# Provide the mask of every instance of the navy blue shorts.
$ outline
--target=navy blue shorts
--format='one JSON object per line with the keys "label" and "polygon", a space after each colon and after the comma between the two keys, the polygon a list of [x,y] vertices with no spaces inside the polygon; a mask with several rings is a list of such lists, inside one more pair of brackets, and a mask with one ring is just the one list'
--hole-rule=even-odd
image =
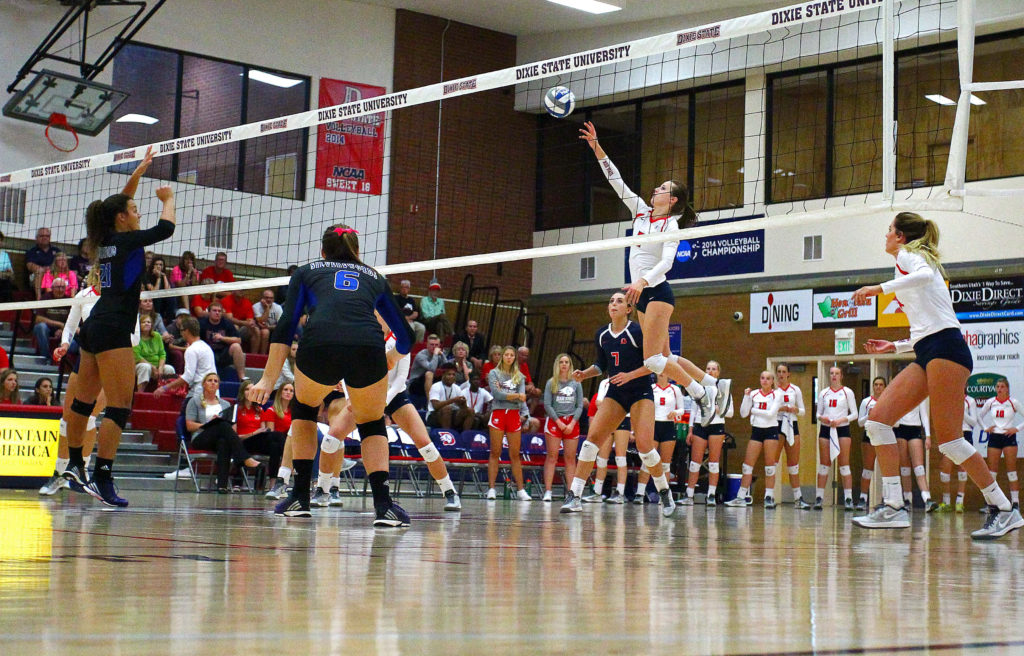
{"label": "navy blue shorts", "polygon": [[779,440],[779,432],[774,428],[768,427],[768,428],[753,426],[752,425],[751,440],[764,443],[763,442],[767,440]]}
{"label": "navy blue shorts", "polygon": [[724,424],[712,423],[705,427],[698,423],[693,424],[692,429],[692,434],[707,441],[711,435],[724,435]]}
{"label": "navy blue shorts", "polygon": [[1017,447],[1018,445],[1016,435],[1008,435],[997,433],[988,433],[988,444],[989,448],[1001,449],[1011,447]]}
{"label": "navy blue shorts", "polygon": [[671,421],[655,421],[654,440],[658,443],[668,442],[676,440],[676,434],[675,423]]}
{"label": "navy blue shorts", "polygon": [[385,409],[385,415],[391,416],[401,408],[406,405],[413,405],[406,391],[402,391],[395,395],[395,396]]}
{"label": "navy blue shorts", "polygon": [[963,437],[965,440],[973,445],[973,431],[967,430],[969,431],[963,431]]}
{"label": "navy blue shorts", "polygon": [[656,286],[645,288],[642,292],[636,305],[638,312],[646,312],[647,305],[652,301],[658,301],[667,303],[674,306],[674,296],[668,281],[664,281]]}
{"label": "navy blue shorts", "polygon": [[72,365],[72,373],[77,374],[79,370],[80,360],[80,347],[77,338],[75,336],[69,344],[65,357],[69,357]]}
{"label": "navy blue shorts", "polygon": [[[797,422],[792,422],[792,428],[794,437],[798,437],[800,435],[799,430],[799,426]],[[783,422],[779,421],[778,428],[778,432],[781,436],[782,432],[782,428]]]}
{"label": "navy blue shorts", "polygon": [[631,421],[629,416],[626,416],[615,429],[617,431],[627,431],[627,432],[631,431]]}
{"label": "navy blue shorts", "polygon": [[[847,425],[836,427],[837,434],[839,438],[851,438],[850,426],[847,423]],[[818,437],[821,439],[829,439],[831,427],[820,424],[819,433]]]}
{"label": "navy blue shorts", "polygon": [[644,381],[637,385],[635,382],[622,386],[610,385],[606,394],[606,399],[612,399],[617,403],[625,410],[629,412],[633,404],[642,400],[649,400],[653,402],[653,392],[652,387],[646,377],[639,380]]}
{"label": "navy blue shorts", "polygon": [[897,439],[908,440],[919,440],[923,439],[923,431],[921,425],[899,425],[894,428],[894,432]]}
{"label": "navy blue shorts", "polygon": [[116,322],[104,322],[102,317],[96,318],[90,316],[81,326],[77,340],[82,351],[95,355],[109,351],[123,348],[132,349],[131,339],[132,330],[125,331],[121,325]]}
{"label": "navy blue shorts", "polygon": [[335,389],[330,392],[323,400],[323,404],[325,408],[329,407],[335,400],[343,399],[347,398],[346,397],[345,393],[339,390]]}
{"label": "navy blue shorts", "polygon": [[956,328],[948,328],[927,336],[918,341],[914,346],[914,350],[916,357],[914,362],[926,370],[929,362],[934,359],[941,359],[951,361],[966,367],[969,371],[973,370],[973,358],[960,330]]}

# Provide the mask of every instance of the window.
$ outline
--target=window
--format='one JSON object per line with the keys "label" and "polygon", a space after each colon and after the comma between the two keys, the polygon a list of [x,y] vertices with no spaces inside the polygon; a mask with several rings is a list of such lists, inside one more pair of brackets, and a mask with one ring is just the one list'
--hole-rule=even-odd
{"label": "window", "polygon": [[[970,120],[970,141],[967,160],[967,180],[975,180],[1024,175],[1024,115],[1024,89],[987,92],[977,92],[974,96]],[[1024,79],[1024,34],[1017,34],[1006,38],[976,43],[974,63],[974,81],[979,82],[1007,81]]]}
{"label": "window", "polygon": [[743,203],[744,129],[745,119],[745,85],[741,83],[694,94],[694,156],[692,201],[696,211],[741,207]]}
{"label": "window", "polygon": [[652,190],[667,180],[676,180],[688,186],[689,182],[690,154],[690,111],[691,97],[688,92],[666,98],[645,102],[642,111],[642,139],[645,146],[641,154],[641,181],[640,186],[642,190]]}
{"label": "window", "polygon": [[580,258],[580,281],[595,279],[595,256],[588,256]]}
{"label": "window", "polygon": [[[115,120],[130,113],[156,118],[153,124],[113,122],[109,132],[109,148],[114,150],[201,133],[305,111],[309,108],[310,78],[197,55],[130,43],[120,51],[114,61],[113,85],[132,94],[115,115]],[[151,177],[232,190],[300,199],[304,198],[307,130],[303,129],[157,158],[146,174]],[[119,172],[131,172],[123,167],[110,167]]]}
{"label": "window", "polygon": [[227,216],[222,216],[206,215],[205,247],[228,250],[233,248],[233,217]]}
{"label": "window", "polygon": [[9,187],[0,187],[0,221],[10,223],[25,224],[25,210],[27,194],[27,189]]}
{"label": "window", "polygon": [[828,188],[826,184],[828,119],[827,105],[829,78],[828,71],[815,71],[777,78],[769,80],[770,112],[771,125],[769,134],[771,142],[768,172],[769,202],[781,202],[824,197]]}
{"label": "window", "polygon": [[804,236],[803,247],[803,261],[814,261],[822,259],[822,235]]}
{"label": "window", "polygon": [[[637,131],[637,103],[593,110],[589,118],[595,125],[601,145],[619,170],[623,180],[633,192],[649,201],[649,190],[639,182],[638,157],[641,146]],[[585,153],[589,187],[588,200],[590,210],[588,223],[592,225],[632,220],[630,212],[608,183],[592,152],[587,148]]]}
{"label": "window", "polygon": [[834,105],[831,195],[860,194],[882,190],[882,158],[881,135],[882,103],[882,66],[879,60],[856,65],[840,67],[835,70],[833,90]]}
{"label": "window", "polygon": [[941,184],[944,179],[956,110],[955,103],[959,95],[957,54],[954,48],[937,51],[923,52],[900,56],[897,61],[897,89],[896,94],[898,129],[897,138],[897,188],[920,187]]}

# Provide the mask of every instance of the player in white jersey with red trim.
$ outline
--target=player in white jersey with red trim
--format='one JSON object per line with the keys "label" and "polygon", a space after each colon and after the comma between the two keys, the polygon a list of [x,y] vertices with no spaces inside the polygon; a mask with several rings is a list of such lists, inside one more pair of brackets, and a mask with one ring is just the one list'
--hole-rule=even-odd
{"label": "player in white jersey with red trim", "polygon": [[[727,393],[729,380],[720,378],[721,366],[717,361],[711,360],[706,364],[705,371],[713,378],[719,381],[718,390],[725,390],[725,394],[719,393],[710,421],[705,422],[699,403],[692,403],[690,414],[690,430],[686,441],[690,449],[689,466],[686,495],[692,496],[699,477],[700,468],[706,450],[708,455],[708,486],[706,496],[706,505],[714,507],[717,503],[717,488],[720,476],[720,466],[725,437],[725,419],[733,417],[734,409],[731,396]],[[709,393],[714,393],[714,388],[708,387]]]}
{"label": "player in white jersey with red trim", "polygon": [[[693,399],[701,405],[704,417],[710,420],[715,399],[706,394],[705,386],[716,387],[717,381],[688,360],[672,354],[669,347],[668,328],[674,306],[674,296],[666,278],[675,260],[678,239],[659,243],[635,244],[630,247],[629,262],[631,283],[623,288],[627,303],[636,307],[644,338],[644,365],[655,374],[665,373],[685,388]],[[658,232],[669,233],[696,225],[697,217],[689,202],[689,193],[685,185],[669,179],[653,190],[650,207],[629,188],[599,143],[595,126],[588,120],[580,130],[580,138],[592,149],[607,180],[631,213],[633,220],[633,234],[637,236]]]}
{"label": "player in white jersey with red trim", "polygon": [[[685,413],[685,399],[679,387],[671,383],[665,374],[660,374],[652,385],[655,408],[655,424],[654,438],[661,457],[663,472],[668,476],[673,458],[676,441],[675,420]],[[647,470],[646,466],[642,466],[637,478],[637,493],[634,498],[645,492],[651,473]],[[692,495],[684,498],[683,505],[693,505]]]}
{"label": "player in white jersey with red trim", "polygon": [[850,422],[857,420],[857,407],[853,391],[842,384],[843,374],[841,367],[834,366],[829,369],[830,385],[819,394],[817,402],[817,415],[820,426],[819,433],[819,463],[817,473],[816,498],[813,507],[816,511],[822,509],[826,481],[834,458],[838,457],[840,474],[844,493],[844,509],[850,511],[854,510],[852,492],[852,472],[850,466],[851,441]]}
{"label": "player in white jersey with red trim", "polygon": [[[954,465],[950,459],[943,455],[940,466],[940,480],[943,484],[942,502],[938,508],[938,512],[949,512],[954,509],[958,513],[964,513],[964,500],[967,478],[967,474],[960,466]],[[965,389],[964,400],[963,438],[973,445],[973,429],[979,425],[976,402],[974,398],[968,395]],[[953,469],[957,469],[957,493],[955,506],[950,505]]]}
{"label": "player in white jersey with red trim", "polygon": [[805,415],[806,410],[801,389],[790,382],[790,373],[789,364],[779,363],[776,367],[776,394],[780,397],[779,422],[779,445],[786,453],[787,467],[795,508],[805,510],[810,509],[811,505],[802,499],[802,492],[800,484],[800,452],[801,446],[798,417]]}
{"label": "player in white jersey with red trim", "polygon": [[885,293],[894,293],[910,323],[910,338],[898,342],[870,339],[864,344],[868,353],[915,352],[916,359],[896,376],[871,411],[865,427],[876,450],[876,459],[882,472],[883,502],[867,515],[855,518],[854,523],[866,528],[909,528],[910,522],[903,500],[899,469],[899,458],[893,424],[928,397],[934,411],[932,415],[933,429],[941,453],[966,470],[969,476],[979,487],[989,507],[988,515],[982,528],[972,533],[974,539],[995,539],[1024,525],[1024,520],[998,486],[988,466],[971,444],[962,437],[963,409],[962,392],[973,367],[973,359],[962,334],[944,278],[938,252],[939,232],[936,224],[914,213],[902,212],[894,218],[885,236],[885,251],[896,259],[895,277],[886,283],[859,288],[854,294],[854,302],[863,303],[870,297]]}
{"label": "player in white jersey with red trim", "polygon": [[726,502],[726,506],[748,506],[753,504],[749,492],[755,465],[763,449],[765,465],[765,489],[764,504],[766,509],[775,509],[774,491],[776,467],[779,446],[778,413],[782,404],[781,397],[775,393],[774,386],[775,381],[774,374],[764,370],[760,375],[760,388],[756,390],[745,389],[740,411],[742,417],[750,417],[751,433],[742,467],[742,475],[741,486],[736,497]]}
{"label": "player in white jersey with red trim", "polygon": [[[855,506],[855,510],[867,510],[869,503],[870,489],[874,471],[875,457],[875,451],[869,440],[866,431],[862,438],[861,450],[862,454],[862,472],[860,496]],[[861,402],[858,415],[858,424],[863,428],[867,420],[870,411],[886,388],[887,382],[885,378],[880,376],[873,379],[872,384],[872,394]]]}
{"label": "player in white jersey with red trim", "polygon": [[930,407],[927,399],[901,418],[894,429],[900,454],[900,473],[906,507],[912,510],[912,474],[917,483],[926,512],[933,512],[938,506],[931,498],[925,463],[925,457],[931,447]]}
{"label": "player in white jersey with red trim", "polygon": [[999,378],[996,383],[996,396],[988,399],[979,412],[978,417],[988,436],[987,459],[988,467],[994,477],[998,471],[1000,455],[1004,458],[1011,495],[1013,508],[1019,508],[1019,483],[1017,469],[1018,440],[1017,433],[1024,429],[1024,421],[1017,423],[1017,415],[1024,417],[1024,408],[1017,399],[1010,397],[1010,390],[1007,378]]}

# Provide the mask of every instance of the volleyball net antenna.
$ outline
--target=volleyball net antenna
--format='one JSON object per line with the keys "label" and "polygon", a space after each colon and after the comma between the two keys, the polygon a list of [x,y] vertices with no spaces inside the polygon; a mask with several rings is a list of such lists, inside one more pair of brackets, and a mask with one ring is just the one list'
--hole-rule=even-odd
{"label": "volleyball net antenna", "polygon": [[[203,261],[227,251],[231,267],[252,277],[216,289],[254,289],[284,284],[285,267],[318,258],[321,233],[332,223],[345,223],[359,230],[363,260],[387,274],[433,271],[626,248],[630,244],[717,235],[737,228],[724,220],[745,219],[743,229],[771,228],[894,209],[962,209],[969,153],[981,147],[967,139],[972,93],[1021,88],[1024,82],[976,83],[971,77],[974,37],[974,0],[823,0],[778,9],[372,97],[349,96],[344,103],[285,116],[250,114],[248,124],[217,126],[215,117],[193,122],[204,131],[149,144],[139,124],[114,122],[108,130],[108,152],[0,174],[0,224],[8,237],[33,238],[38,227],[51,227],[54,242],[73,244],[85,236],[84,215],[88,203],[119,191],[149,145],[157,155],[136,195],[144,226],[154,223],[161,209],[153,193],[159,184],[173,185],[179,225],[173,237],[152,247],[172,267],[184,250],[194,251]],[[680,234],[625,237],[630,217],[603,178],[591,152],[578,138],[582,122],[595,122],[601,142],[631,188],[644,198],[666,178],[687,184],[702,223]],[[534,247],[511,250],[493,236],[503,224],[525,217],[534,231]],[[569,88],[575,99],[574,112],[561,119],[546,114],[543,96],[556,85]],[[439,231],[439,215],[455,211],[480,218],[480,231]],[[409,238],[431,242],[430,256],[410,262],[395,234]],[[607,239],[565,239],[563,227],[600,225]],[[959,68],[949,65],[948,56],[929,49],[959,40]],[[179,89],[182,104],[201,108],[203,89]],[[147,293],[154,298],[212,291],[205,286]],[[960,100],[955,108],[924,98],[930,88]],[[483,105],[507,107],[508,120],[498,127]],[[32,308],[71,301],[0,304],[0,309]],[[462,140],[456,156],[442,146],[457,133]],[[254,82],[249,97],[262,91]]]}

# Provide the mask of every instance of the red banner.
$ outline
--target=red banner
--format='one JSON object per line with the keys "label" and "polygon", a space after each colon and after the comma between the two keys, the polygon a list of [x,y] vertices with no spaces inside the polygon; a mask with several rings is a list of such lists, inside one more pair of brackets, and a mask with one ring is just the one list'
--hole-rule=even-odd
{"label": "red banner", "polygon": [[[385,112],[322,124],[318,128],[316,171],[316,188],[331,191],[339,191],[377,195],[382,194]],[[386,88],[330,79],[320,78],[319,109],[383,95]]]}

